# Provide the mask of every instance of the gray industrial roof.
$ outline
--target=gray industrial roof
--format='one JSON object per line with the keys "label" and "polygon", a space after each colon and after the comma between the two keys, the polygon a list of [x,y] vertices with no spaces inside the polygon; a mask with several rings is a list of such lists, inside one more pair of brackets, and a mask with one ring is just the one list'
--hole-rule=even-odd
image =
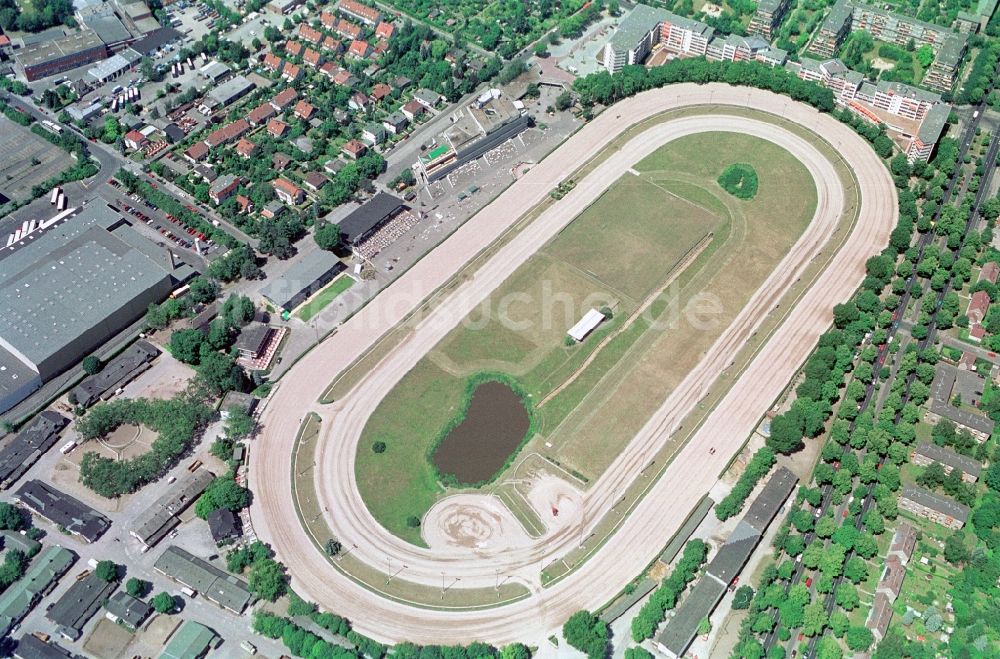
{"label": "gray industrial roof", "polygon": [[223,105],[227,105],[244,95],[256,87],[256,84],[241,75],[237,75],[213,88],[208,94],[209,96]]}
{"label": "gray industrial roof", "polygon": [[106,44],[116,44],[129,40],[132,36],[118,18],[113,15],[92,18],[87,20],[86,25],[94,31],[101,40]]}
{"label": "gray industrial roof", "polygon": [[110,520],[89,506],[39,480],[32,480],[23,484],[17,491],[15,496],[23,504],[42,516],[71,533],[80,535],[88,541],[93,542],[103,534],[111,525]]}
{"label": "gray industrial roof", "polygon": [[333,254],[325,250],[316,249],[298,259],[289,269],[274,279],[259,292],[265,297],[278,306],[283,308],[305,290],[332,270],[344,267],[341,261]]}
{"label": "gray industrial roof", "polygon": [[743,519],[762,534],[778,512],[781,506],[792,491],[798,479],[796,475],[785,467],[780,467],[775,472],[766,485],[750,505]]}
{"label": "gray industrial roof", "polygon": [[119,53],[109,58],[88,69],[88,74],[98,81],[102,81],[116,74],[121,71],[127,70],[133,64]]}
{"label": "gray industrial roof", "polygon": [[946,447],[942,447],[930,442],[924,441],[916,449],[916,453],[925,456],[934,461],[960,470],[973,476],[978,477],[981,472],[982,464],[978,461],[970,457],[962,455]]}
{"label": "gray industrial roof", "polygon": [[24,67],[35,66],[68,55],[74,54],[98,47],[103,47],[104,43],[94,30],[84,29],[79,32],[26,46],[16,53],[16,60]]}
{"label": "gray industrial roof", "polygon": [[99,610],[103,602],[119,586],[116,581],[108,582],[98,576],[95,571],[80,581],[73,583],[70,587],[51,607],[45,615],[59,628],[60,633],[74,640],[78,639],[84,626]]}
{"label": "gray industrial roof", "polygon": [[172,270],[168,253],[136,233],[102,198],[98,197],[73,216],[0,255],[0,344],[39,372],[45,378],[63,369],[101,343],[120,328],[140,316],[148,301],[157,301],[170,290]]}
{"label": "gray industrial roof", "polygon": [[939,495],[918,486],[905,485],[902,489],[900,496],[918,504],[949,516],[964,523],[967,519],[970,511],[968,507],[955,501],[951,498]]}
{"label": "gray industrial roof", "polygon": [[210,600],[229,610],[241,613],[252,600],[253,596],[244,581],[217,568],[205,561],[176,546],[169,546],[154,564],[154,569],[168,576],[181,584],[197,591]]}

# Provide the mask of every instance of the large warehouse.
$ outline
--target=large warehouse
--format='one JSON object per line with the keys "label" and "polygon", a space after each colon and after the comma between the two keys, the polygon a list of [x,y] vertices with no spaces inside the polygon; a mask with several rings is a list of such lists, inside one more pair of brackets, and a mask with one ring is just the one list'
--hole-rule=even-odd
{"label": "large warehouse", "polygon": [[149,304],[161,302],[177,284],[193,276],[193,269],[137,233],[126,220],[99,197],[72,216],[36,232],[0,252],[0,413],[17,404],[45,381],[66,370],[143,316]]}
{"label": "large warehouse", "polygon": [[59,38],[27,46],[17,52],[15,58],[26,79],[30,81],[64,72],[77,67],[103,60],[108,56],[107,46],[94,31],[85,29]]}
{"label": "large warehouse", "polygon": [[340,229],[342,240],[346,243],[353,246],[361,242],[379,227],[383,223],[390,219],[404,208],[404,204],[402,200],[390,194],[380,192],[373,196],[370,200],[353,211],[337,223]]}
{"label": "large warehouse", "polygon": [[260,291],[261,296],[280,310],[290,312],[310,296],[328,283],[346,267],[333,253],[320,249],[316,249],[297,260],[287,271],[276,277]]}

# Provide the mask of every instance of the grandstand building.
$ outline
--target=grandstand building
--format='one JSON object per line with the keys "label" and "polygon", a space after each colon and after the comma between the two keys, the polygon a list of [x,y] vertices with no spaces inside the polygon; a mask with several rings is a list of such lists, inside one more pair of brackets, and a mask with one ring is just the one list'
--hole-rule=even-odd
{"label": "grandstand building", "polygon": [[48,380],[71,367],[143,316],[149,304],[161,302],[175,286],[194,275],[193,268],[177,261],[173,254],[137,233],[125,218],[99,197],[75,213],[44,222],[28,236],[9,243],[0,253],[0,412],[11,408]]}
{"label": "grandstand building", "polygon": [[488,89],[465,108],[459,109],[452,118],[452,124],[437,137],[438,144],[419,157],[413,168],[418,177],[426,182],[436,182],[464,164],[468,163],[517,135],[530,126],[530,118],[519,110],[510,99],[497,89]]}

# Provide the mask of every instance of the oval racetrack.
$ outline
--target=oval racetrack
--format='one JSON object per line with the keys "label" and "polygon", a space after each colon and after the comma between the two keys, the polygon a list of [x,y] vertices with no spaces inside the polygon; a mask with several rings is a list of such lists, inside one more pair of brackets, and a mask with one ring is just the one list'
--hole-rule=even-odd
{"label": "oval racetrack", "polygon": [[[716,480],[831,322],[833,305],[847,299],[863,278],[865,260],[885,246],[897,219],[895,188],[887,169],[861,137],[833,118],[771,92],[720,85],[679,84],[637,95],[606,110],[499,196],[286,373],[262,413],[260,437],[251,445],[249,484],[255,494],[251,514],[255,532],[272,545],[291,573],[296,592],[324,608],[350,618],[359,631],[382,640],[442,644],[523,641],[538,644],[579,608],[593,609],[607,602],[654,557]],[[588,173],[565,198],[552,205],[499,250],[418,324],[414,331],[341,400],[331,406],[317,403],[330,381],[484,248],[630,125],[668,110],[701,105],[750,107],[783,117],[824,137],[855,174],[861,198],[858,219],[844,245],[734,382],[712,413],[605,544],[577,570],[546,589],[538,585],[541,568],[579,545],[579,524],[524,546],[504,550],[424,549],[407,544],[381,527],[370,515],[356,488],[354,460],[363,427],[378,404],[406,372],[509,275],[634,164],[670,140],[703,131],[740,132],[769,140],[792,153],[808,168],[817,185],[817,209],[803,235],[731,324],[608,469],[583,495],[583,526],[596,524],[708,390],[790,287],[831,240],[845,208],[845,194],[833,165],[803,138],[774,124],[728,114],[681,117],[657,124],[637,134]],[[317,492],[334,536],[358,558],[385,572],[388,558],[397,567],[406,565],[404,579],[439,589],[443,572],[461,579],[461,588],[493,588],[498,574],[529,586],[530,597],[490,610],[430,610],[389,600],[357,584],[335,570],[301,527],[293,504],[290,463],[299,424],[309,411],[324,418],[316,460]]]}

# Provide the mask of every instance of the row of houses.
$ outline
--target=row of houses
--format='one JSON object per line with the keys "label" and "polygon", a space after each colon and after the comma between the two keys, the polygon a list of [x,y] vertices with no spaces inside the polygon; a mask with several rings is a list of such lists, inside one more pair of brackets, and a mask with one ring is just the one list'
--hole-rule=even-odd
{"label": "row of houses", "polygon": [[899,595],[906,572],[906,567],[915,548],[917,535],[916,528],[905,522],[901,522],[896,530],[886,555],[883,571],[876,589],[872,607],[866,620],[866,626],[871,630],[877,641],[881,641],[887,630],[893,614],[892,605]]}

